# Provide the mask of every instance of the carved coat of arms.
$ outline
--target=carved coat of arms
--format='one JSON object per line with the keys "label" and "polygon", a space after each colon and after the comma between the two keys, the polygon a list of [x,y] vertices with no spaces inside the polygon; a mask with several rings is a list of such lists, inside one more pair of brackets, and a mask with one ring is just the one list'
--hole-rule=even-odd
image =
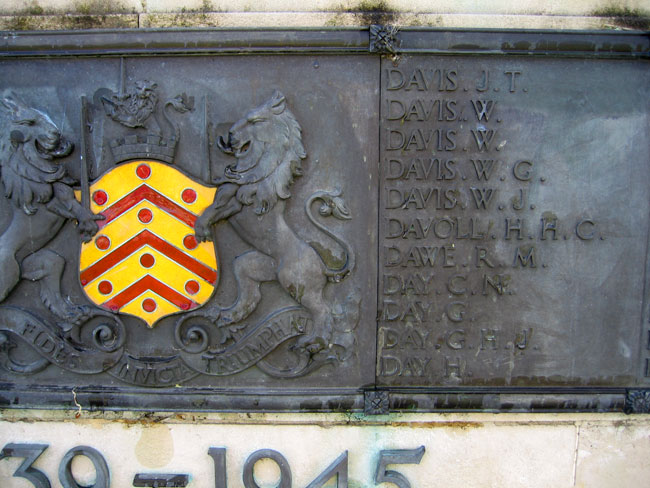
{"label": "carved coat of arms", "polygon": [[215,191],[192,180],[173,167],[154,160],[138,160],[118,165],[91,185],[91,211],[104,217],[99,223],[99,232],[90,243],[82,245],[80,261],[80,279],[85,292],[91,301],[110,311],[130,314],[141,318],[150,326],[164,316],[197,308],[209,299],[217,283],[218,272],[214,246],[196,242],[194,227],[197,217],[212,201]]}
{"label": "carved coat of arms", "polygon": [[[343,280],[355,269],[355,252],[348,240],[326,223],[329,219],[343,224],[353,218],[340,188],[315,188],[302,204],[314,241],[304,239],[286,216],[296,178],[309,179],[301,126],[284,95],[277,91],[256,107],[242,107],[242,118],[218,135],[206,117],[204,134],[192,134],[181,120],[196,109],[193,98],[183,94],[164,100],[156,83],[142,79],[117,91],[101,89],[81,99],[81,132],[74,140],[31,104],[9,96],[2,98],[0,160],[6,206],[11,208],[10,222],[0,237],[0,254],[3,272],[0,278],[0,300],[6,302],[21,281],[38,282],[40,301],[32,308],[8,302],[0,304],[0,364],[12,373],[30,374],[52,365],[80,374],[107,373],[127,383],[146,386],[176,385],[200,375],[229,376],[255,366],[268,375],[280,378],[299,377],[328,364],[345,361],[355,350],[354,330],[359,319],[360,298],[354,291],[339,299],[326,292]],[[208,154],[199,175],[180,165],[176,154],[182,138],[202,140],[229,161],[215,173]],[[225,223],[244,248],[228,262],[229,287],[219,292],[223,265],[217,258],[218,228]],[[77,228],[80,250],[76,264],[48,247],[68,221]],[[77,278],[72,285],[61,277],[77,264]],[[269,361],[270,354],[290,356],[288,361]],[[78,176],[66,169],[77,156]],[[83,292],[70,295],[62,288],[77,286]],[[265,301],[266,289],[273,289],[276,297]]]}

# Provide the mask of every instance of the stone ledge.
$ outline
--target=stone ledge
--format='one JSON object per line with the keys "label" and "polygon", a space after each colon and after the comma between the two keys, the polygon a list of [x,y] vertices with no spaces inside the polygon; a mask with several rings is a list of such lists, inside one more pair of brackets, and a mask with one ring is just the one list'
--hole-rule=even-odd
{"label": "stone ledge", "polygon": [[524,425],[552,425],[603,424],[621,427],[632,425],[643,425],[650,428],[650,415],[645,414],[629,415],[618,413],[502,413],[497,415],[490,413],[397,413],[367,416],[362,413],[221,413],[191,412],[113,411],[88,411],[83,408],[72,410],[0,409],[0,422],[50,422],[73,421],[77,423],[92,422],[114,422],[126,424],[150,424],[154,423],[177,424],[263,424],[286,425],[333,425],[382,426],[402,427],[407,426],[431,428],[463,425],[474,426],[485,424]]}
{"label": "stone ledge", "polygon": [[28,15],[0,16],[0,30],[11,31],[48,30],[68,30],[89,29],[112,28],[139,28],[139,14],[112,14],[90,15],[78,15],[66,14],[64,15]]}
{"label": "stone ledge", "polygon": [[400,26],[419,26],[443,28],[556,29],[594,30],[605,29],[628,29],[617,17],[541,15],[454,14],[414,13],[415,12],[373,14],[365,12],[177,12],[176,13],[78,14],[46,15],[14,15],[0,16],[0,30],[11,31],[40,30],[64,30],[110,28],[230,27],[286,27],[344,27],[365,26],[375,23],[389,23]]}
{"label": "stone ledge", "polygon": [[646,0],[581,0],[542,2],[527,0],[493,0],[489,2],[482,2],[474,0],[440,0],[434,3],[429,0],[180,0],[4,0],[0,8],[1,13],[9,14],[48,13],[168,13],[178,11],[211,12],[268,12],[289,11],[298,13],[319,12],[343,13],[356,11],[375,12],[403,12],[448,14],[547,15],[576,16],[591,16],[595,11],[614,10],[621,12],[629,12],[643,10],[648,14],[649,8]]}

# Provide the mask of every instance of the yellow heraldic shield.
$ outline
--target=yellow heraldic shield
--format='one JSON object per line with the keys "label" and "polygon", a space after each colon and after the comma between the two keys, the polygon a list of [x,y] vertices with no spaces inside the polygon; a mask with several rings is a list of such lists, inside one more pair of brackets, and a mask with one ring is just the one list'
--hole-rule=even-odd
{"label": "yellow heraldic shield", "polygon": [[212,203],[217,190],[200,184],[183,174],[172,166],[152,160],[141,160],[122,164],[105,174],[90,186],[91,210],[104,216],[105,220],[98,221],[100,229],[91,242],[82,245],[80,257],[80,282],[90,301],[110,311],[134,315],[142,319],[151,327],[163,317],[199,307],[208,301],[217,286],[218,268],[214,243],[208,242],[198,243],[194,235],[194,224],[197,217]]}

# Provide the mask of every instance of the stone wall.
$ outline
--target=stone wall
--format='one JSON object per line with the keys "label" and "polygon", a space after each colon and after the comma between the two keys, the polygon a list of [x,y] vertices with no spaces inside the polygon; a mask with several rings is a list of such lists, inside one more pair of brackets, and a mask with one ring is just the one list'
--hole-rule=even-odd
{"label": "stone wall", "polygon": [[[427,448],[419,464],[390,465],[389,469],[401,472],[414,488],[520,487],[533,488],[602,488],[644,486],[650,474],[650,418],[643,416],[584,414],[445,414],[395,415],[370,417],[338,414],[181,414],[92,413],[82,412],[5,411],[0,436],[0,442],[30,442],[50,445],[35,464],[56,485],[60,461],[69,449],[81,445],[90,445],[98,449],[109,467],[112,487],[131,487],[135,473],[189,473],[191,488],[212,488],[216,487],[214,462],[208,454],[210,448],[225,448],[228,487],[241,486],[245,460],[258,449],[273,449],[286,457],[295,488],[306,487],[344,452],[348,452],[349,488],[394,487],[390,483],[375,484],[374,477],[381,450]],[[278,468],[271,460],[256,463],[255,474],[260,487],[277,486]],[[0,462],[0,476],[4,487],[30,487],[25,480],[10,477],[22,461],[12,458]],[[80,484],[93,483],[93,467],[86,458],[77,458],[72,470]],[[334,477],[326,487],[336,486]]]}
{"label": "stone wall", "polygon": [[0,29],[7,30],[119,28],[202,27],[330,27],[367,25],[373,23],[388,23],[407,26],[428,26],[442,28],[515,28],[538,29],[649,29],[650,6],[643,0],[579,0],[567,2],[544,2],[501,0],[487,2],[446,0],[434,3],[423,0],[314,0],[307,2],[288,0],[249,1],[245,0],[185,0],[181,2],[170,0],[5,0],[0,7]]}

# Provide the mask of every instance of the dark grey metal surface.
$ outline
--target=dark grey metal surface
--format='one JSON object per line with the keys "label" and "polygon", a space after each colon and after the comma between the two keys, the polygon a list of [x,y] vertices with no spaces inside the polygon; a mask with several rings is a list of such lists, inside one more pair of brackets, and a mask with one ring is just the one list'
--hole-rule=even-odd
{"label": "dark grey metal surface", "polygon": [[644,273],[638,263],[645,262],[649,187],[641,177],[649,161],[646,102],[641,102],[647,89],[645,64],[597,60],[466,59],[417,56],[402,60],[397,67],[385,59],[382,82],[382,192],[379,360],[379,383],[386,385],[616,386],[634,382],[639,368],[638,342],[644,296]]}
{"label": "dark grey metal surface", "polygon": [[[648,36],[641,33],[558,33],[546,31],[442,31],[377,27],[370,30],[231,30],[10,33],[2,37],[0,84],[3,90],[2,178],[7,197],[2,200],[2,268],[18,270],[3,277],[1,400],[5,406],[59,408],[79,404],[96,408],[292,411],[487,410],[642,410],[650,383],[646,291],[648,220]],[[196,221],[197,238],[215,242],[220,278],[210,301],[194,311],[165,317],[152,328],[136,317],[99,309],[86,299],[79,281],[79,245],[97,232],[94,216],[72,198],[72,187],[87,195],[89,183],[133,158],[163,161],[205,185],[220,187],[214,202]],[[265,165],[290,147],[284,179],[266,180]],[[245,359],[238,352],[266,330],[263,352]],[[17,170],[17,155],[37,170]],[[269,120],[276,124],[263,130],[256,123]]]}
{"label": "dark grey metal surface", "polygon": [[[140,55],[152,56],[169,55],[330,54],[370,54],[375,38],[369,36],[369,29],[329,29],[307,28],[294,30],[234,29],[187,29],[171,30],[165,29],[104,31],[100,30],[65,32],[8,32],[0,39],[3,48],[2,57],[54,56],[58,57]],[[646,33],[611,31],[584,31],[516,30],[499,31],[491,29],[445,30],[417,28],[401,28],[393,42],[398,52],[410,54],[421,53],[447,55],[527,55],[549,57],[597,57],[631,59],[650,57],[650,43]]]}

